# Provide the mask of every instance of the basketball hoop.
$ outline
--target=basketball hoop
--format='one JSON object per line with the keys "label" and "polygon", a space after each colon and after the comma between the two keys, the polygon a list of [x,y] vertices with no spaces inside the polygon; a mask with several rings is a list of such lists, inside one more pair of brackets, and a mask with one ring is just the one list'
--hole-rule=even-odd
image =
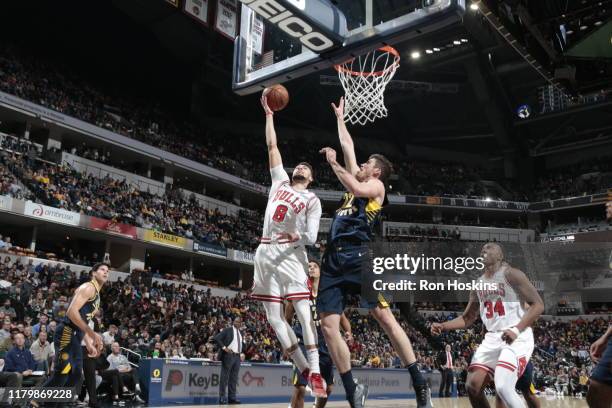
{"label": "basketball hoop", "polygon": [[387,109],[384,103],[384,92],[387,85],[393,77],[399,65],[400,57],[398,51],[390,46],[384,46],[368,53],[352,59],[340,64],[334,65],[345,92],[344,119],[352,124],[364,125],[377,119],[387,116]]}

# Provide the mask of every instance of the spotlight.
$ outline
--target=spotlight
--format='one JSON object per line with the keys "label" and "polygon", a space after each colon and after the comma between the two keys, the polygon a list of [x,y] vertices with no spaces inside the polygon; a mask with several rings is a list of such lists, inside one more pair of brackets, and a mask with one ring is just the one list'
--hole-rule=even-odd
{"label": "spotlight", "polygon": [[433,51],[431,49],[427,49],[425,50],[426,54],[433,54]]}
{"label": "spotlight", "polygon": [[419,51],[413,51],[411,54],[411,58],[414,59],[419,59],[421,55]]}
{"label": "spotlight", "polygon": [[473,11],[477,11],[479,9],[479,5],[475,3],[471,3],[470,5],[470,9]]}
{"label": "spotlight", "polygon": [[580,26],[580,30],[584,31],[585,30],[589,27],[585,25],[581,25],[583,26]]}
{"label": "spotlight", "polygon": [[440,48],[436,47],[434,47],[433,50],[435,52],[439,52],[440,50]]}
{"label": "spotlight", "polygon": [[493,200],[489,197],[486,197],[485,200],[487,202],[489,202]]}
{"label": "spotlight", "polygon": [[452,42],[454,43],[452,44],[456,45],[460,45],[462,43],[458,40],[456,40]]}
{"label": "spotlight", "polygon": [[461,41],[463,43],[467,43],[468,41],[468,39],[462,38]]}
{"label": "spotlight", "polygon": [[602,21],[597,21],[593,24],[596,26],[598,26],[602,25]]}

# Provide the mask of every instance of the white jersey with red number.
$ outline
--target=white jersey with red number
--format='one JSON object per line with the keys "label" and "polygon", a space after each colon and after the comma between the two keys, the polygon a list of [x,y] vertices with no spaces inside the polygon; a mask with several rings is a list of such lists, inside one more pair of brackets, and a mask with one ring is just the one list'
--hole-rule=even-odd
{"label": "white jersey with red number", "polygon": [[280,238],[280,234],[297,233],[300,237],[296,244],[311,245],[316,242],[322,210],[320,201],[314,193],[307,190],[299,191],[292,188],[288,175],[281,165],[271,169],[272,183],[264,218],[263,231],[261,239],[262,243],[275,243],[280,244],[290,242],[286,239]]}
{"label": "white jersey with red number", "polygon": [[497,285],[497,290],[478,290],[477,293],[480,304],[480,316],[488,332],[501,331],[516,326],[520,321],[524,315],[525,311],[517,293],[506,280],[505,275],[509,269],[509,265],[504,263],[491,277],[481,276],[478,282],[489,283],[493,283]]}

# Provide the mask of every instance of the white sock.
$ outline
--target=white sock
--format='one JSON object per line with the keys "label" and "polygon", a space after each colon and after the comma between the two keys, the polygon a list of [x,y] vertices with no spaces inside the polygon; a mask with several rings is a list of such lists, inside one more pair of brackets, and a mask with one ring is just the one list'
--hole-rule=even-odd
{"label": "white sock", "polygon": [[314,348],[316,349],[307,349],[308,362],[309,362],[311,372],[314,373],[320,373],[318,349]]}
{"label": "white sock", "polygon": [[293,352],[289,353],[289,354],[301,374],[305,369],[310,368],[308,363],[302,351],[298,346]]}

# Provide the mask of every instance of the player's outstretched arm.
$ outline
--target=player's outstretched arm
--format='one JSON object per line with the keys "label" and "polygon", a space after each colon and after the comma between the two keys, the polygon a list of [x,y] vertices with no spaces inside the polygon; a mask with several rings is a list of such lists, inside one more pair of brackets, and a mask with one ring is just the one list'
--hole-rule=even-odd
{"label": "player's outstretched arm", "polygon": [[513,328],[505,330],[504,337],[506,337],[508,342],[512,342],[518,335],[521,332],[532,325],[544,311],[544,305],[542,300],[536,289],[523,272],[515,268],[509,268],[505,275],[508,282],[514,289],[517,293],[520,299],[515,300],[518,301],[524,300],[529,306],[529,307],[520,322]]}
{"label": "player's outstretched arm", "polygon": [[385,191],[384,185],[380,180],[373,178],[365,182],[361,182],[356,179],[356,177],[339,164],[336,159],[336,151],[330,147],[326,147],[320,150],[320,153],[325,154],[328,162],[331,165],[332,169],[345,188],[356,197],[375,198],[379,199],[380,203],[384,199]]}
{"label": "player's outstretched arm", "polygon": [[266,125],[265,129],[266,139],[266,143],[268,151],[269,159],[269,168],[271,169],[282,165],[282,160],[280,152],[277,145],[277,138],[274,126],[274,121],[273,119],[274,113],[269,107],[267,103],[267,96],[264,94],[262,94],[261,101],[262,106],[265,112],[266,118]]}
{"label": "player's outstretched arm", "polygon": [[442,332],[447,331],[469,328],[478,319],[479,313],[479,302],[475,291],[471,291],[468,304],[462,315],[452,320],[441,323],[433,323],[431,327],[431,333],[434,335],[440,335]]}
{"label": "player's outstretched arm", "polygon": [[352,175],[356,175],[359,170],[359,166],[356,159],[354,144],[351,136],[346,126],[344,119],[344,97],[342,97],[337,106],[332,101],[331,105],[337,118],[338,135],[344,157],[344,161],[346,168]]}

